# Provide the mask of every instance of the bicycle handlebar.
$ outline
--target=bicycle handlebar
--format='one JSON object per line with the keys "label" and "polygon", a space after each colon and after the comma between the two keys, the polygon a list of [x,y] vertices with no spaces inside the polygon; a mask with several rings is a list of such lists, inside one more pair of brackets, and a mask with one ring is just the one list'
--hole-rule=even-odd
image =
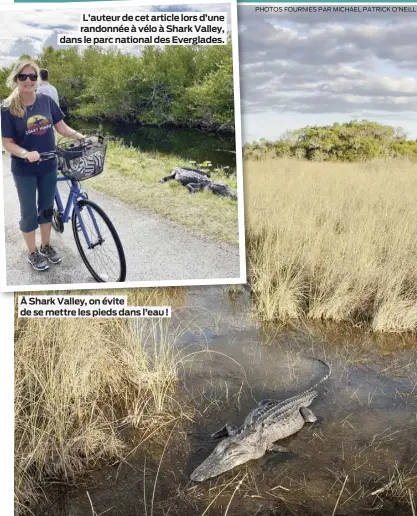
{"label": "bicycle handlebar", "polygon": [[38,160],[38,164],[39,162],[48,160],[53,159],[57,156],[57,151],[49,151],[47,152],[39,153],[40,155],[40,159]]}
{"label": "bicycle handlebar", "polygon": [[[38,163],[52,159],[53,159],[58,155],[57,150],[52,150],[54,151],[49,151],[40,153],[40,159],[36,162]],[[91,141],[87,139],[82,139],[84,140],[78,140],[80,143],[79,147],[84,148],[86,148],[91,147],[92,143]]]}

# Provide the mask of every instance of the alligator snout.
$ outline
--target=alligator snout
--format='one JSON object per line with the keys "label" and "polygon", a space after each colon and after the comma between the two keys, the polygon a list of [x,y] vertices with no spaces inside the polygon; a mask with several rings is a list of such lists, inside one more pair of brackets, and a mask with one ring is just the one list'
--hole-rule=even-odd
{"label": "alligator snout", "polygon": [[197,471],[199,469],[197,468],[190,476],[190,478],[192,481],[201,482],[205,480],[206,478],[205,476]]}

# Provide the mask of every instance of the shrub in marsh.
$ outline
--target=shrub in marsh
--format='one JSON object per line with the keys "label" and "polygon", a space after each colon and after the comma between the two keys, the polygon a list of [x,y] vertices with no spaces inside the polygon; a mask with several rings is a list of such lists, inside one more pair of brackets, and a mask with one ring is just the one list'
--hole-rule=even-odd
{"label": "shrub in marsh", "polygon": [[246,144],[244,148],[245,156],[249,158],[259,159],[262,155],[269,154],[279,157],[289,157],[319,161],[356,162],[381,158],[396,158],[407,157],[415,161],[417,157],[417,141],[408,140],[406,132],[402,129],[366,120],[353,120],[342,124],[336,123],[326,126],[309,126],[292,131],[286,131],[279,140],[274,142],[263,139],[256,142]]}

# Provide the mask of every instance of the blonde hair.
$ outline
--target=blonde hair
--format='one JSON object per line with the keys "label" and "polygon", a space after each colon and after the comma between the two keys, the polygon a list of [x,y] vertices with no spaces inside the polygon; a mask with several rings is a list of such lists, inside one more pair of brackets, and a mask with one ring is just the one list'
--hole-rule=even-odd
{"label": "blonde hair", "polygon": [[40,71],[38,65],[34,62],[30,60],[23,60],[18,62],[17,62],[12,71],[8,77],[6,81],[6,86],[11,89],[13,89],[12,93],[6,98],[2,104],[3,107],[8,108],[11,114],[16,117],[21,118],[25,115],[26,111],[26,107],[20,96],[19,91],[17,84],[17,77],[22,71],[25,67],[29,66],[34,69],[39,78]]}

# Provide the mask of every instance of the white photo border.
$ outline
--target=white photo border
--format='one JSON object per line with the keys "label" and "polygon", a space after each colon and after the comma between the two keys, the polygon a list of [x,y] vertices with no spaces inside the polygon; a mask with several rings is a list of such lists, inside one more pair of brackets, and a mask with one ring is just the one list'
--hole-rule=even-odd
{"label": "white photo border", "polygon": [[236,170],[238,197],[239,267],[239,276],[230,278],[214,278],[210,279],[139,281],[100,283],[69,283],[22,285],[7,285],[5,224],[4,201],[4,181],[2,159],[0,163],[0,171],[1,175],[0,188],[1,203],[0,218],[2,245],[0,260],[0,280],[1,292],[77,290],[93,290],[131,288],[220,285],[243,284],[247,283],[245,234],[243,177],[242,136],[240,94],[240,84],[238,38],[237,0],[187,0],[183,1],[173,0],[161,0],[157,2],[148,0],[133,0],[128,1],[117,1],[37,3],[0,4],[0,13],[8,11],[47,10],[69,10],[107,9],[124,7],[129,8],[135,7],[185,5],[218,4],[230,4],[233,62],[235,129]]}

